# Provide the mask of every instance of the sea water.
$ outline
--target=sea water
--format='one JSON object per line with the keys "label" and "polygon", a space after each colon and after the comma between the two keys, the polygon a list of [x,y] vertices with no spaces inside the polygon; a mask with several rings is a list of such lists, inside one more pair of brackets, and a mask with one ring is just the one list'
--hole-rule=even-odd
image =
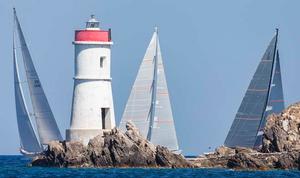
{"label": "sea water", "polygon": [[257,177],[272,178],[295,177],[300,177],[300,171],[296,170],[288,171],[277,170],[273,171],[237,171],[222,169],[155,169],[151,168],[147,169],[129,168],[120,168],[122,169],[114,168],[107,169],[105,168],[51,168],[33,167],[29,167],[28,164],[31,161],[21,156],[0,156],[0,177],[20,177],[24,178],[29,177],[92,177],[115,178],[121,178],[125,177],[140,178],[144,177],[149,178],[175,178],[184,177],[191,178],[195,177],[204,178],[210,178],[215,177],[219,178],[236,177],[253,178],[251,177],[259,178]]}

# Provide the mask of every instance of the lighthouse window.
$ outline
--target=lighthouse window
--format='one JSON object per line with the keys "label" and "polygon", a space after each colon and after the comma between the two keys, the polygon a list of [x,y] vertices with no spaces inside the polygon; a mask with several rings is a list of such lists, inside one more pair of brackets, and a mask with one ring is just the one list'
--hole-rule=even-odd
{"label": "lighthouse window", "polygon": [[103,68],[104,62],[105,57],[100,57],[100,67]]}

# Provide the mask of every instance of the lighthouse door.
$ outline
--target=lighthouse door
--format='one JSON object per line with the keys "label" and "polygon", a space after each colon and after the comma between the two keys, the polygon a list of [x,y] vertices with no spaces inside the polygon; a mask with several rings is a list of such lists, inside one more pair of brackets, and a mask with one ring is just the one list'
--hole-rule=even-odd
{"label": "lighthouse door", "polygon": [[109,120],[110,115],[109,108],[101,108],[101,113],[102,125],[102,129],[106,129],[107,127],[107,123]]}

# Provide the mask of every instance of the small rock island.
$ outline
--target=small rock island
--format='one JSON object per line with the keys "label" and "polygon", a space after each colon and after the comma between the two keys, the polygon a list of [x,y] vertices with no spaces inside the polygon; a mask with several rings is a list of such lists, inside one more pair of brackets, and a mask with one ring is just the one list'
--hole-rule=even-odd
{"label": "small rock island", "polygon": [[221,145],[215,152],[203,155],[191,160],[187,160],[181,155],[176,154],[164,147],[154,145],[140,135],[138,130],[131,121],[126,124],[127,131],[123,133],[118,129],[114,129],[90,140],[86,147],[80,142],[68,142],[64,141],[60,142],[56,141],[49,144],[47,149],[41,154],[34,158],[31,164],[32,166],[67,167],[141,167],[157,168],[159,167],[176,168],[225,168],[241,170],[259,170],[282,169],[300,169],[300,102],[290,106],[281,113],[277,115],[273,114],[268,117],[263,137],[263,146],[258,150],[241,147],[229,148]]}
{"label": "small rock island", "polygon": [[40,155],[34,158],[31,164],[32,166],[55,167],[150,167],[154,168],[158,167],[179,168],[189,168],[194,166],[181,155],[175,154],[170,151],[166,148],[161,146],[156,146],[151,143],[140,135],[138,130],[133,123],[129,122],[126,125],[127,132],[122,133],[119,129],[115,128],[108,132],[106,132],[101,136],[97,136],[89,141],[88,145],[84,146],[81,142],[73,141],[68,142],[64,141],[54,141],[49,144],[47,149]]}

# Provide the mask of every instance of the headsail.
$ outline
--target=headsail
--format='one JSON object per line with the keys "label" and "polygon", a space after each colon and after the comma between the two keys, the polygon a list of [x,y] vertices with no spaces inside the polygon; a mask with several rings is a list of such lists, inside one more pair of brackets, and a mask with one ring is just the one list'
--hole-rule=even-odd
{"label": "headsail", "polygon": [[120,128],[125,130],[125,123],[131,119],[139,129],[142,135],[156,145],[162,145],[167,147],[171,150],[178,150],[178,145],[175,128],[166,80],[162,59],[157,30],[156,30],[153,35],[139,70],[136,80],[134,84],[129,98],[120,124]]}
{"label": "headsail", "polygon": [[124,130],[126,130],[125,127],[127,121],[132,121],[137,127],[142,135],[146,138],[149,130],[150,116],[151,108],[152,86],[153,80],[154,64],[154,60],[156,48],[156,32],[152,38],[148,47],[145,55],[140,66],[136,79],[133,86],[127,103],[119,127]]}
{"label": "headsail", "polygon": [[152,129],[151,142],[157,145],[161,145],[165,146],[171,150],[179,150],[178,144],[175,127],[169,95],[166,79],[164,69],[162,57],[158,40],[157,43],[157,88],[156,92],[155,113],[153,121]]}
{"label": "headsail", "polygon": [[21,147],[21,149],[25,150],[28,152],[38,152],[42,151],[41,145],[40,145],[36,136],[33,128],[32,125],[24,99],[22,88],[20,82],[18,68],[16,51],[15,40],[15,33],[14,31],[13,48],[13,53],[14,79],[15,99],[17,122]]}
{"label": "headsail", "polygon": [[38,76],[34,66],[27,46],[25,40],[22,30],[15,11],[14,10],[15,21],[21,48],[26,74],[27,80],[29,87],[30,96],[36,121],[38,133],[40,140],[41,144],[46,144],[53,140],[62,140],[62,138],[59,130],[50,107],[47,99],[44,92]]}
{"label": "headsail", "polygon": [[269,45],[252,79],[244,97],[231,127],[224,144],[229,147],[241,146],[246,147],[253,147],[255,143],[258,129],[265,112],[268,100],[270,90],[271,78],[272,77],[277,41],[277,33],[276,33]]}
{"label": "headsail", "polygon": [[262,138],[263,130],[265,126],[267,118],[271,113],[273,113],[277,114],[283,111],[284,107],[284,99],[282,83],[281,75],[281,71],[279,53],[277,49],[275,64],[275,69],[274,69],[272,82],[271,89],[268,101],[268,104],[262,120],[260,124],[259,131],[258,129],[256,142],[254,146],[256,148],[258,148],[262,145]]}

